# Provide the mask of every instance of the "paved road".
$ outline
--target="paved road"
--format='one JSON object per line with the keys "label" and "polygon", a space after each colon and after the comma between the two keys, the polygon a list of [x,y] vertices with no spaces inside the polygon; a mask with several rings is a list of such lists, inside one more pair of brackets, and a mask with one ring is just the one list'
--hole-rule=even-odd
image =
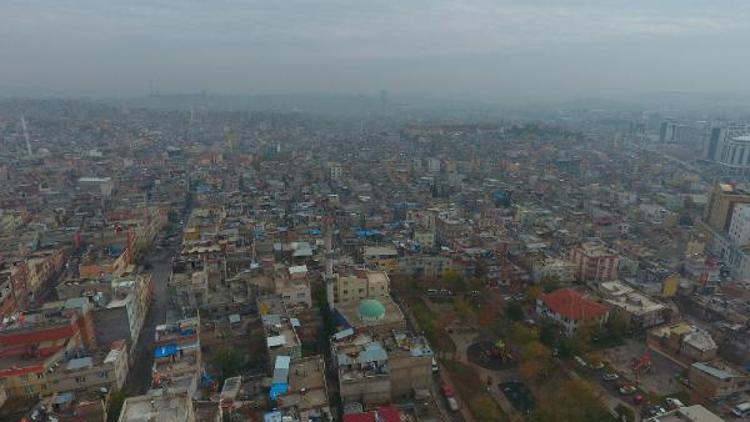
{"label": "paved road", "polygon": [[168,297],[167,284],[171,272],[172,260],[176,247],[157,254],[151,257],[153,268],[152,272],[153,290],[152,302],[142,328],[134,353],[134,357],[124,389],[127,394],[132,395],[144,394],[148,390],[151,378],[151,369],[153,365],[153,347],[155,330],[156,326],[165,322],[169,299]]}

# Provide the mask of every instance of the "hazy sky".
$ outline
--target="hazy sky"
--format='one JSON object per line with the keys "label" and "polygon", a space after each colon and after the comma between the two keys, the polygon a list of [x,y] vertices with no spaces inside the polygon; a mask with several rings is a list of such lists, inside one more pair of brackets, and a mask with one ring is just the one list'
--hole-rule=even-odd
{"label": "hazy sky", "polygon": [[750,92],[750,0],[483,0],[461,1],[435,0],[266,0],[0,0],[0,95],[45,92],[74,95],[135,96],[147,93],[150,79],[161,92],[270,93],[375,93],[384,88],[395,94],[422,94],[511,101],[621,95],[654,91]]}

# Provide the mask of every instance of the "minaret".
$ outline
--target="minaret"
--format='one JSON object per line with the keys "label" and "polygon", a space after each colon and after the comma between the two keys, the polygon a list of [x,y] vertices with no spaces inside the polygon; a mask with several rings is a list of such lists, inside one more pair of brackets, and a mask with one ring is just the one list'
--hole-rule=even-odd
{"label": "minaret", "polygon": [[26,120],[23,114],[21,116],[21,122],[26,145],[27,151],[29,157],[33,156],[33,153],[27,128]]}
{"label": "minaret", "polygon": [[334,291],[335,277],[333,271],[333,264],[334,256],[332,240],[333,236],[333,229],[329,216],[326,220],[326,228],[325,226],[326,234],[326,271],[324,276],[324,280],[326,285],[326,296],[329,310],[334,310]]}

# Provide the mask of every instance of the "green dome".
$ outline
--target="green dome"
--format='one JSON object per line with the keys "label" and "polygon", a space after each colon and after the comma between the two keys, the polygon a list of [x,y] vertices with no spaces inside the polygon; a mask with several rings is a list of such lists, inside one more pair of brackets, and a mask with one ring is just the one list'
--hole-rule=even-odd
{"label": "green dome", "polygon": [[364,299],[360,304],[358,309],[360,319],[364,321],[376,321],[384,318],[386,310],[383,304],[377,300],[373,299]]}

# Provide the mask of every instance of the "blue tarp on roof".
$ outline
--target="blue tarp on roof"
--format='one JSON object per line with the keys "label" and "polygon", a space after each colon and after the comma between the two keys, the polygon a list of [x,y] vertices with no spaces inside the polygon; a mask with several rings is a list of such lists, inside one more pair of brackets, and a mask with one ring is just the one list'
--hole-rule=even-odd
{"label": "blue tarp on roof", "polygon": [[358,238],[371,237],[379,235],[379,234],[376,230],[359,228],[361,229],[357,229],[355,233]]}
{"label": "blue tarp on roof", "polygon": [[284,383],[275,383],[271,385],[269,396],[271,400],[275,400],[278,396],[286,394],[288,391],[288,384]]}
{"label": "blue tarp on roof", "polygon": [[155,358],[159,358],[168,357],[176,354],[177,352],[177,346],[173,344],[162,346],[156,348],[154,352],[154,356]]}

